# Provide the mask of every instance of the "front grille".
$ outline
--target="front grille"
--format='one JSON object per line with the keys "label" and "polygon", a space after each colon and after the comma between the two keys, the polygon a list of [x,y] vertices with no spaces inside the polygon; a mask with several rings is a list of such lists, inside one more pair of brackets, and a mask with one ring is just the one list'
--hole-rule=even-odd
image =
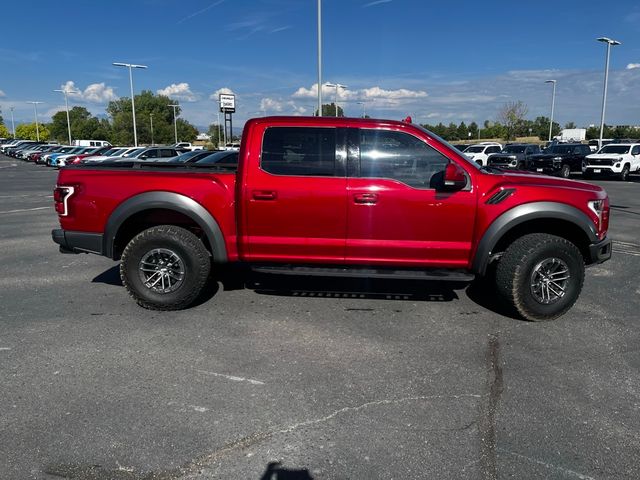
{"label": "front grille", "polygon": [[615,160],[611,159],[603,159],[599,158],[601,159],[590,159],[587,161],[588,165],[609,166],[613,166],[615,162]]}

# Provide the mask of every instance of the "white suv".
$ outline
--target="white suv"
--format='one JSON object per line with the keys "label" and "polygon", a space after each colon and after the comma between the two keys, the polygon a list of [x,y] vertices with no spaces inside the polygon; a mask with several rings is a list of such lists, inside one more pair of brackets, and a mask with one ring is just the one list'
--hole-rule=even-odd
{"label": "white suv", "polygon": [[621,180],[626,181],[630,172],[640,172],[640,143],[630,143],[626,144],[609,144],[602,147],[597,153],[586,156],[582,174],[586,177],[613,175],[618,176]]}
{"label": "white suv", "polygon": [[498,143],[488,142],[476,144],[470,146],[466,148],[463,152],[466,156],[477,163],[481,166],[486,166],[487,162],[488,156],[494,153],[499,153],[502,149],[502,145]]}

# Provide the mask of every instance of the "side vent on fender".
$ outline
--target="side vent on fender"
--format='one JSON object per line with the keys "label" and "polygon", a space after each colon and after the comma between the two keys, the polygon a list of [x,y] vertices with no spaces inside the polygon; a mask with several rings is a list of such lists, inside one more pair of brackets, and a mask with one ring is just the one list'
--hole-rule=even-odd
{"label": "side vent on fender", "polygon": [[501,202],[510,196],[515,192],[515,188],[507,188],[501,190],[497,192],[488,199],[485,203],[491,205],[497,204]]}

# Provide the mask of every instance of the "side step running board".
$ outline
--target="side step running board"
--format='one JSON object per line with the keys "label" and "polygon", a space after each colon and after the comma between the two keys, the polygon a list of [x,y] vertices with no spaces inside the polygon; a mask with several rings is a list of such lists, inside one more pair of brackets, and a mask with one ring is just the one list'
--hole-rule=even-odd
{"label": "side step running board", "polygon": [[425,269],[421,270],[411,269],[358,268],[356,267],[325,267],[286,265],[252,265],[251,270],[258,273],[284,275],[309,276],[336,277],[361,278],[390,279],[437,281],[469,282],[475,279],[475,275],[463,269]]}

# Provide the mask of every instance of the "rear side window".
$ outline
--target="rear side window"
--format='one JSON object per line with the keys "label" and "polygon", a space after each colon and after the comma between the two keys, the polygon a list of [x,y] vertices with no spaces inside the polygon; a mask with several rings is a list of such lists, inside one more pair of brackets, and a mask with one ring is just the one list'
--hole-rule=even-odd
{"label": "rear side window", "polygon": [[176,156],[178,154],[172,149],[161,149],[160,152],[160,157],[164,158],[168,158]]}
{"label": "rear side window", "polygon": [[500,152],[500,147],[496,146],[492,146],[488,148],[486,152],[487,154],[496,153]]}
{"label": "rear side window", "polygon": [[431,188],[432,178],[437,174],[443,172],[449,161],[446,157],[419,139],[406,133],[393,131],[379,130],[368,130],[362,129],[360,135],[360,177],[394,179],[415,188]]}
{"label": "rear side window", "polygon": [[634,146],[632,149],[631,153],[632,155],[636,155],[640,154],[640,146]]}
{"label": "rear side window", "polygon": [[262,148],[261,167],[266,172],[278,175],[305,176],[334,176],[336,159],[336,129],[332,128],[297,127],[271,127],[265,131]]}

